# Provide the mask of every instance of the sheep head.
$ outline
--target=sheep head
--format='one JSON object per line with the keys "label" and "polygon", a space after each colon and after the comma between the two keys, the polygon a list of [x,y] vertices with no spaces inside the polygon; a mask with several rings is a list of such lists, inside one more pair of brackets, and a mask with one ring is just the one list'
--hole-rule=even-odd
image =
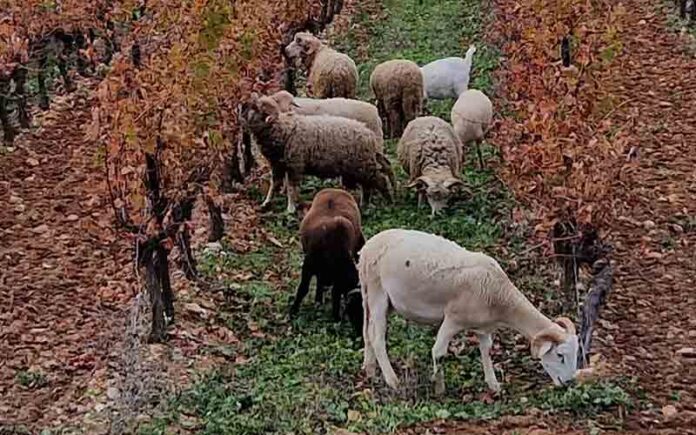
{"label": "sheep head", "polygon": [[431,208],[431,216],[433,216],[445,208],[451,195],[458,189],[464,187],[464,182],[460,179],[455,177],[450,174],[435,174],[431,175],[424,175],[417,178],[407,186],[417,189],[419,193],[424,193]]}
{"label": "sheep head", "polygon": [[283,90],[277,92],[271,96],[277,103],[281,112],[287,112],[291,111],[293,107],[299,107],[294,100],[294,96],[290,92]]}
{"label": "sheep head", "polygon": [[299,32],[295,34],[293,41],[285,48],[285,53],[288,58],[293,59],[296,63],[302,61],[307,66],[311,65],[314,58],[322,46],[322,42],[315,36],[308,32]]}
{"label": "sheep head", "polygon": [[382,153],[377,153],[376,157],[378,168],[377,173],[373,181],[375,186],[386,199],[391,202],[393,199],[392,192],[395,192],[396,188],[396,183],[391,164],[387,158]]}
{"label": "sheep head", "polygon": [[554,324],[541,331],[532,339],[531,346],[532,356],[541,360],[542,365],[553,381],[557,385],[562,385],[567,383],[573,379],[577,371],[578,338],[576,334],[575,326],[570,319],[564,317],[560,317],[556,319]]}
{"label": "sheep head", "polygon": [[264,127],[278,117],[281,112],[279,105],[272,97],[264,96],[259,97],[257,93],[252,93],[250,99],[242,105],[241,116],[244,125],[252,129],[253,130]]}

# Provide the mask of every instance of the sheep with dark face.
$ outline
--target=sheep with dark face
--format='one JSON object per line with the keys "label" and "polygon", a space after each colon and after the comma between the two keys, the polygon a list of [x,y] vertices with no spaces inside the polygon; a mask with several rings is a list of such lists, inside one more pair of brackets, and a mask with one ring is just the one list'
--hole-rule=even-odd
{"label": "sheep with dark face", "polygon": [[358,74],[356,64],[350,57],[323,44],[319,38],[307,32],[298,32],[291,43],[285,49],[285,54],[290,58],[301,62],[308,72],[307,89],[309,95],[318,98],[330,98],[339,97],[355,99],[356,95],[358,79]]}
{"label": "sheep with dark face", "polygon": [[303,116],[291,112],[283,113],[275,100],[271,97],[260,97],[253,95],[250,101],[243,109],[243,117],[246,125],[254,135],[262,153],[270,163],[273,175],[270,187],[263,206],[269,203],[274,191],[285,180],[288,199],[288,213],[295,213],[298,196],[297,188],[304,175],[312,175],[322,178],[332,178],[341,177],[345,186],[349,188],[361,187],[364,200],[369,201],[370,192],[375,189],[388,199],[392,199],[391,189],[395,186],[393,173],[389,160],[380,152],[381,142],[373,132],[360,122],[350,119],[332,116]]}
{"label": "sheep with dark face", "polygon": [[355,263],[359,251],[365,242],[361,227],[360,209],[352,195],[343,190],[329,188],[322,190],[316,194],[308,211],[300,224],[300,238],[304,254],[301,279],[296,296],[290,310],[291,317],[297,313],[302,301],[308,292],[311,279],[316,276],[317,280],[315,301],[320,305],[323,301],[323,293],[327,287],[332,286],[332,314],[335,321],[340,321],[340,303],[342,297],[346,298],[346,313],[358,334],[362,331],[362,310],[360,293],[353,291],[349,298],[348,294],[359,286],[357,269]]}

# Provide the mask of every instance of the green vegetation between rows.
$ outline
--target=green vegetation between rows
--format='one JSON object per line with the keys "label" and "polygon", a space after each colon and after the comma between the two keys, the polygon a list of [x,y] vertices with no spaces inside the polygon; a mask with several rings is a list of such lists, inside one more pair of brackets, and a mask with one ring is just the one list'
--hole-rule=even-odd
{"label": "green vegetation between rows", "polygon": [[[376,380],[366,382],[360,369],[362,353],[347,323],[333,324],[326,305],[323,310],[313,307],[313,293],[308,296],[296,321],[287,320],[287,307],[295,292],[302,258],[297,236],[298,220],[283,213],[286,199],[278,197],[263,221],[266,228],[285,248],[267,244],[255,252],[243,255],[227,251],[220,254],[205,254],[200,266],[212,274],[217,269],[238,271],[246,281],[229,283],[237,289],[237,308],[220,310],[218,319],[244,338],[241,350],[211,349],[211,352],[241,353],[248,361],[230,368],[200,375],[194,386],[170,401],[166,413],[141,431],[145,433],[166,433],[172,424],[209,434],[291,433],[320,433],[336,426],[371,433],[388,433],[402,426],[437,418],[480,419],[525,412],[533,407],[550,413],[563,412],[589,417],[613,407],[629,405],[630,399],[621,387],[607,382],[561,389],[553,388],[538,363],[530,359],[527,342],[515,340],[511,334],[504,335],[502,349],[494,353],[494,362],[504,364],[506,375],[497,374],[504,384],[505,394],[491,403],[483,400],[486,391],[477,346],[466,343],[466,335],[453,345],[459,350],[445,362],[447,390],[443,396],[433,397],[430,382],[430,351],[434,338],[434,329],[411,325],[394,316],[390,321],[388,348],[392,361],[403,382],[403,390],[397,393],[386,388],[379,372]],[[422,64],[441,57],[464,54],[470,42],[477,45],[471,86],[492,93],[491,73],[499,62],[496,50],[482,42],[480,30],[491,17],[478,0],[384,0],[382,18],[374,20],[360,3],[349,34],[336,37],[333,44],[356,59],[360,69],[361,98],[368,99],[367,78],[376,64],[387,59],[404,57]],[[401,188],[394,204],[388,206],[379,198],[365,211],[364,228],[367,237],[392,227],[414,228],[443,235],[471,249],[491,252],[504,236],[511,249],[523,249],[521,239],[513,240],[507,230],[513,201],[491,172],[476,170],[472,154],[463,176],[475,194],[470,198],[458,198],[444,214],[431,220],[428,207],[417,209],[415,193],[404,191],[405,175],[394,159],[394,140],[388,146]],[[541,292],[551,287],[542,276],[527,276],[515,280],[525,293]],[[307,180],[303,186],[303,200],[308,201],[317,190],[329,183]],[[431,103],[431,112],[448,120],[452,101]],[[369,47],[358,47],[359,32],[369,32]],[[247,328],[251,321],[263,334],[250,335]],[[263,192],[252,189],[250,194],[260,201]],[[548,293],[540,299],[554,298]],[[487,147],[487,158],[493,154]]]}

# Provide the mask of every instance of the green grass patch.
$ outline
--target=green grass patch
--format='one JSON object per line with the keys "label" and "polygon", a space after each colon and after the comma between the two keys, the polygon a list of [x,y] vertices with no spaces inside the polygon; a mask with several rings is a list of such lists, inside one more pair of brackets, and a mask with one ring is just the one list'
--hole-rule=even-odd
{"label": "green grass patch", "polygon": [[[206,254],[199,264],[206,274],[213,275],[222,270],[233,271],[242,278],[231,283],[236,290],[236,309],[220,311],[219,317],[243,339],[245,363],[202,375],[193,386],[171,400],[165,414],[140,431],[144,434],[167,433],[170,426],[180,426],[205,434],[325,433],[334,426],[371,433],[389,433],[400,427],[437,418],[468,419],[488,419],[507,414],[520,414],[531,408],[589,417],[615,407],[631,404],[624,388],[614,383],[600,383],[555,389],[537,361],[533,361],[527,350],[517,352],[512,334],[501,335],[502,349],[496,350],[493,361],[505,364],[504,394],[492,403],[484,401],[486,390],[478,350],[463,339],[454,341],[455,352],[444,361],[447,391],[435,398],[430,382],[431,366],[430,352],[436,329],[410,324],[395,315],[390,319],[388,339],[389,356],[402,381],[402,390],[394,393],[385,386],[379,371],[376,380],[366,381],[361,371],[362,352],[347,323],[332,323],[328,306],[316,309],[309,294],[296,320],[287,319],[288,305],[296,290],[302,257],[297,234],[298,218],[284,214],[285,198],[277,195],[263,221],[264,228],[283,244],[283,249],[269,243],[255,251],[241,255],[226,249],[220,254]],[[478,0],[385,0],[383,20],[373,20],[359,5],[351,30],[334,41],[336,48],[351,55],[358,63],[361,81],[360,96],[369,100],[368,77],[377,62],[400,57],[411,59],[421,64],[447,56],[462,56],[471,42],[477,45],[471,86],[492,93],[491,73],[498,64],[498,51],[482,42],[479,31],[491,17]],[[401,188],[393,204],[387,204],[378,197],[363,212],[364,231],[367,238],[387,228],[411,228],[439,234],[471,249],[490,252],[503,242],[514,252],[525,249],[523,238],[505,234],[514,200],[491,171],[476,169],[473,149],[462,177],[475,194],[471,197],[459,197],[440,215],[432,219],[426,203],[419,210],[415,193],[405,189],[406,176],[394,157],[395,140],[385,143]],[[531,275],[518,279],[520,288],[544,300],[553,298],[547,277]],[[302,184],[301,197],[306,202],[322,187],[333,186],[337,183],[309,178]],[[430,102],[431,112],[448,120],[452,101]],[[358,47],[358,32],[369,32],[369,47]],[[263,333],[263,337],[245,332],[251,323]],[[260,202],[264,193],[255,188],[249,194]],[[496,155],[490,146],[483,149],[488,160]]]}

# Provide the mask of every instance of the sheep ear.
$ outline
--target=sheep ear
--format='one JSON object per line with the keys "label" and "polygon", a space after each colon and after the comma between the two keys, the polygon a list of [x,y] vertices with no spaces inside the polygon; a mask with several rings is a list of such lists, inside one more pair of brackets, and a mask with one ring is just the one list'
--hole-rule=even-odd
{"label": "sheep ear", "polygon": [[532,355],[534,358],[541,359],[543,355],[547,353],[552,349],[553,345],[554,344],[549,341],[543,341],[545,342],[538,343],[536,347],[533,344],[532,349]]}
{"label": "sheep ear", "polygon": [[534,358],[540,358],[554,346],[563,342],[565,338],[560,331],[552,326],[539,332],[531,341],[531,353]]}
{"label": "sheep ear", "polygon": [[415,180],[408,184],[407,188],[415,188],[420,191],[426,189],[430,183],[430,180],[426,177],[422,176],[415,179]]}
{"label": "sheep ear", "polygon": [[461,179],[455,178],[451,178],[446,180],[443,184],[443,186],[447,189],[451,191],[455,189],[462,188],[464,187],[464,183]]}
{"label": "sheep ear", "polygon": [[571,335],[576,335],[576,329],[574,324],[569,318],[565,317],[559,317],[554,320],[558,325],[559,325],[564,328],[567,333]]}

